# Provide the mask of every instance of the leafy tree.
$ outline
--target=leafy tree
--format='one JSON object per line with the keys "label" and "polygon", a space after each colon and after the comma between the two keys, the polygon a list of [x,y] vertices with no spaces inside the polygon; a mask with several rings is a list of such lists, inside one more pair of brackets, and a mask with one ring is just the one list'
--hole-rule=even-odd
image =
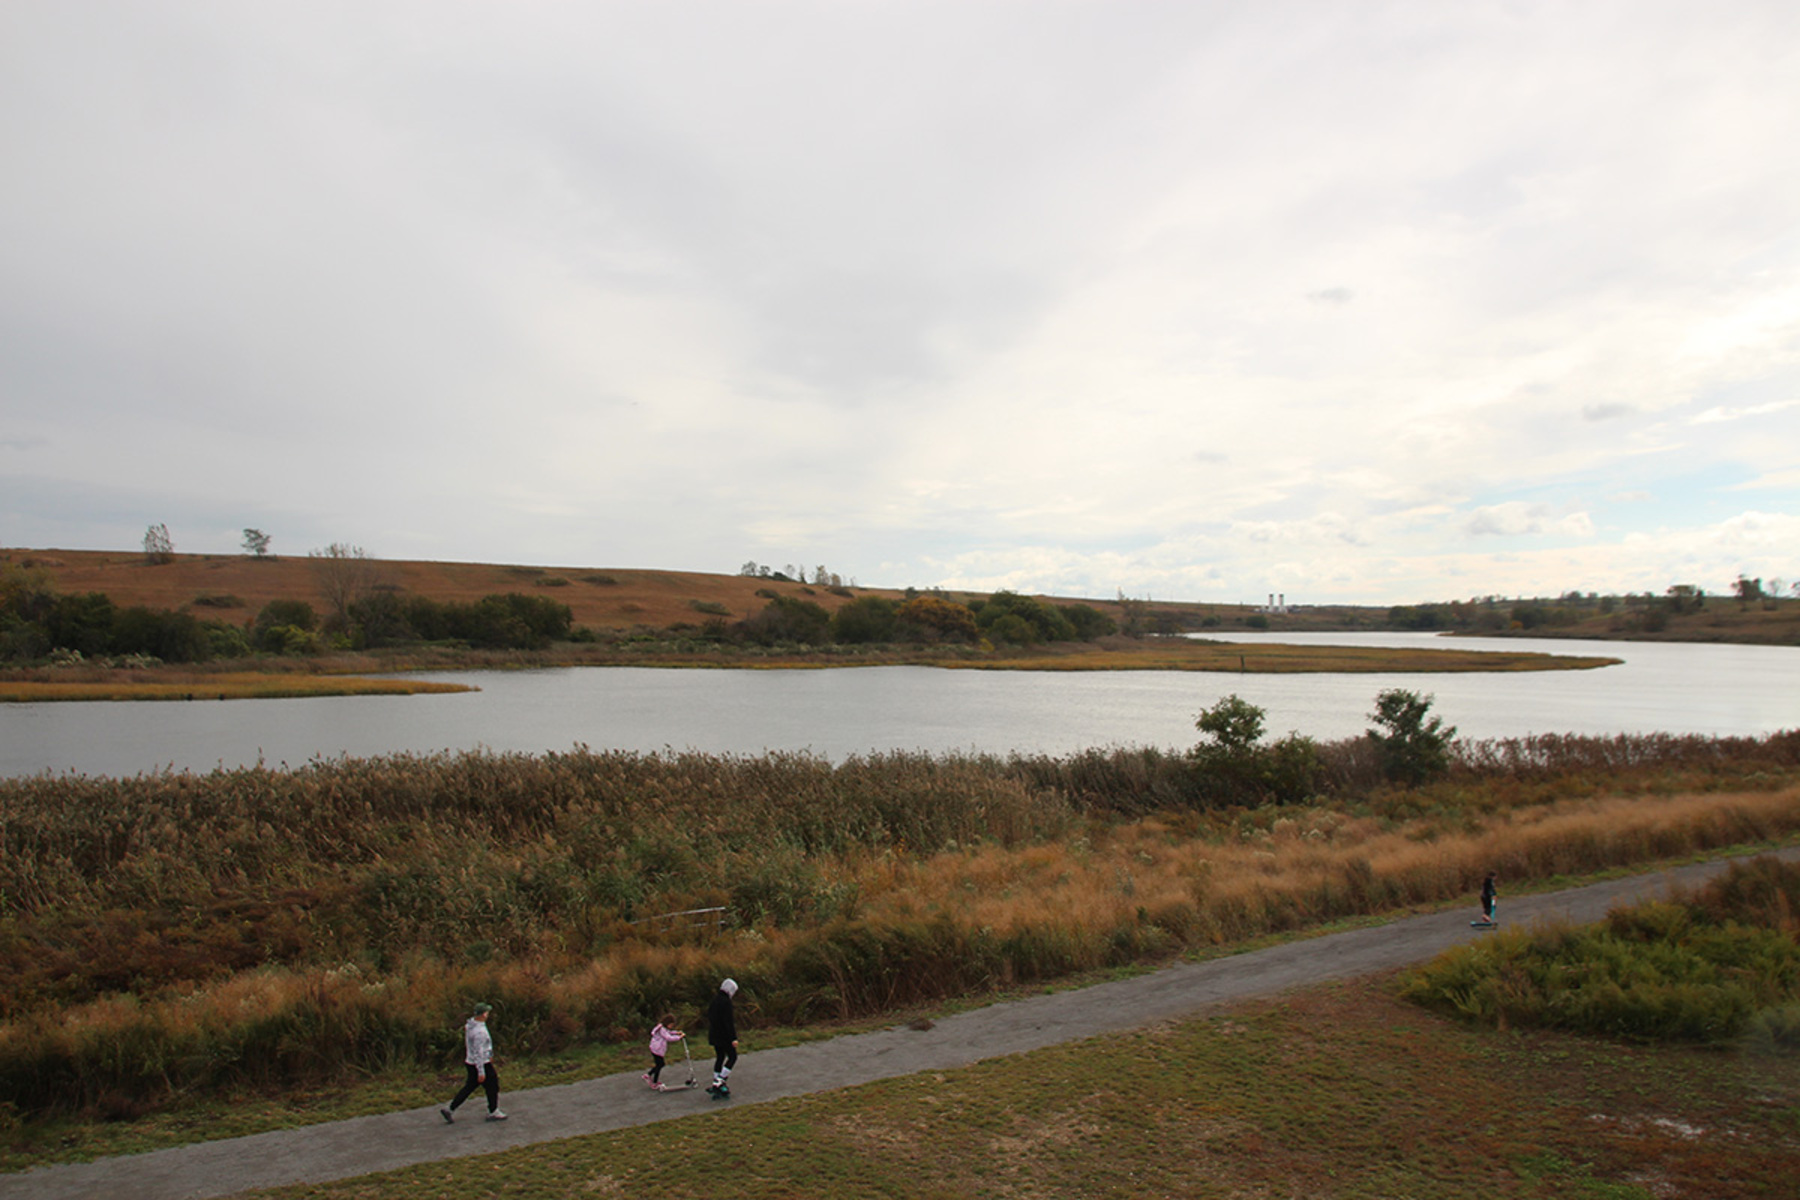
{"label": "leafy tree", "polygon": [[794,597],[775,595],[761,612],[738,624],[737,629],[740,635],[753,642],[766,645],[781,643],[820,644],[830,641],[832,622],[831,614],[817,603]]}
{"label": "leafy tree", "polygon": [[1039,629],[1027,619],[1014,612],[1004,612],[996,619],[990,620],[982,628],[987,637],[993,642],[1016,645],[1037,645],[1042,639]]}
{"label": "leafy tree", "polygon": [[899,604],[884,597],[868,596],[853,600],[839,607],[831,618],[831,633],[834,641],[846,644],[891,642],[896,638]]}
{"label": "leafy tree", "polygon": [[168,563],[174,560],[174,550],[172,539],[166,524],[157,523],[148,527],[143,539],[144,550],[147,562],[153,565]]}
{"label": "leafy tree", "polygon": [[188,613],[135,606],[118,611],[114,624],[111,644],[114,654],[138,654],[153,657],[166,662],[200,662],[210,657],[212,642],[202,622]]}
{"label": "leafy tree", "polygon": [[234,658],[243,657],[251,653],[252,646],[244,631],[223,621],[210,621],[203,624],[209,644],[209,658]]}
{"label": "leafy tree", "polygon": [[52,611],[58,596],[52,576],[44,568],[9,565],[0,571],[0,610],[23,622],[40,622]]}
{"label": "leafy tree", "polygon": [[[1033,598],[1004,590],[995,593],[979,606],[975,613],[978,630],[994,641],[1021,644],[1078,640],[1075,628],[1061,609]],[[1023,633],[1014,623],[1003,620],[1009,616],[1016,617],[1029,627],[1030,633]]]}
{"label": "leafy tree", "polygon": [[1390,779],[1409,784],[1417,784],[1446,771],[1449,766],[1449,748],[1456,731],[1455,726],[1445,726],[1440,717],[1428,716],[1434,697],[1402,689],[1388,689],[1377,694],[1374,711],[1368,717],[1382,728],[1368,731],[1367,736],[1377,746],[1385,775]]}
{"label": "leafy tree", "polygon": [[905,601],[897,611],[897,637],[902,640],[921,641],[974,641],[978,636],[975,614],[966,606],[934,595],[919,595]]}
{"label": "leafy tree", "polygon": [[1084,641],[1090,641],[1116,633],[1118,628],[1116,622],[1101,611],[1086,604],[1073,604],[1060,607],[1062,613],[1073,629],[1077,638]]}
{"label": "leafy tree", "polygon": [[1212,707],[1201,711],[1195,723],[1198,730],[1211,736],[1215,747],[1225,754],[1240,755],[1249,751],[1261,740],[1264,730],[1265,710],[1233,694],[1229,694]]}
{"label": "leafy tree", "polygon": [[1736,596],[1740,603],[1746,605],[1753,601],[1761,600],[1765,596],[1761,578],[1750,578],[1740,575],[1734,583],[1734,589]]}
{"label": "leafy tree", "polygon": [[250,642],[256,649],[278,654],[302,653],[314,648],[312,633],[317,626],[317,617],[311,605],[300,600],[278,599],[266,603],[252,621],[250,627]]}
{"label": "leafy tree", "polygon": [[568,606],[546,598],[510,593],[486,596],[471,606],[467,615],[464,635],[473,645],[492,648],[538,649],[567,636],[572,624],[572,611]]}
{"label": "leafy tree", "polygon": [[1196,746],[1191,754],[1196,770],[1194,789],[1198,796],[1213,803],[1247,804],[1302,801],[1316,792],[1323,769],[1314,740],[1293,733],[1269,746],[1262,745],[1266,711],[1232,693],[1199,714],[1195,727],[1213,739]]}
{"label": "leafy tree", "polygon": [[351,604],[349,613],[355,645],[364,648],[373,648],[416,640],[416,636],[408,620],[405,603],[397,592],[390,590],[373,590]]}
{"label": "leafy tree", "polygon": [[271,540],[269,535],[260,530],[246,527],[243,531],[243,547],[246,552],[256,558],[264,558],[268,556],[268,550]]}
{"label": "leafy tree", "polygon": [[1666,592],[1668,607],[1673,614],[1678,615],[1700,611],[1704,606],[1705,591],[1695,585],[1677,584],[1669,587]]}
{"label": "leafy tree", "polygon": [[75,650],[88,657],[104,655],[111,649],[116,612],[114,604],[106,594],[99,592],[59,596],[41,624],[52,646]]}

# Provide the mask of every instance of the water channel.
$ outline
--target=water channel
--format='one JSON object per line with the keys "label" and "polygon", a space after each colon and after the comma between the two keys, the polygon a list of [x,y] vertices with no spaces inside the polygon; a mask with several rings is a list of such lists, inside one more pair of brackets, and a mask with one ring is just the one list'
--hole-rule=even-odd
{"label": "water channel", "polygon": [[[1360,735],[1377,691],[1402,686],[1435,695],[1435,710],[1467,737],[1652,732],[1757,735],[1800,727],[1800,649],[1782,646],[1508,640],[1485,643],[1496,649],[1619,657],[1623,664],[1594,670],[1520,673],[1256,675],[1154,671],[1049,673],[886,667],[778,671],[585,668],[431,675],[480,687],[473,693],[402,697],[342,697],[224,702],[97,702],[0,705],[0,777],[62,772],[120,776],[168,769],[200,772],[257,763],[298,766],[315,759],[477,749],[539,753],[573,748],[696,751],[748,755],[791,750],[833,759],[885,751],[1062,753],[1114,745],[1185,747],[1196,742],[1195,715],[1230,692],[1266,708],[1271,735],[1295,731],[1323,740]],[[1395,646],[1439,646],[1429,634],[1231,635],[1227,640]],[[1457,639],[1456,648],[1480,648],[1480,640]]]}

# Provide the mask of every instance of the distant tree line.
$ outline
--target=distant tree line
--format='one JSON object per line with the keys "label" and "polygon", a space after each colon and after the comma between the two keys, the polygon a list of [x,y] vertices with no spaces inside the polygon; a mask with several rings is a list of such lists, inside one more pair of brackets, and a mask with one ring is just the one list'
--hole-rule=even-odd
{"label": "distant tree line", "polygon": [[[485,649],[537,649],[578,636],[569,607],[545,598],[515,594],[489,595],[471,603],[441,602],[375,586],[344,600],[342,613],[318,614],[310,603],[293,599],[274,599],[242,625],[181,611],[118,606],[103,592],[58,594],[46,571],[11,565],[0,573],[0,661],[25,662],[135,659],[187,663],[265,653],[282,655],[431,642]],[[209,598],[236,605],[234,598]]]}
{"label": "distant tree line", "polygon": [[768,601],[762,611],[737,623],[713,621],[702,630],[703,636],[718,642],[770,646],[784,644],[808,646],[832,645],[993,643],[1020,646],[1091,640],[1118,632],[1116,621],[1088,604],[1058,605],[1004,590],[963,604],[940,593],[920,593],[912,588],[899,600],[874,595],[852,598],[832,612],[816,602],[764,589],[757,594]]}
{"label": "distant tree line", "polygon": [[104,592],[61,594],[55,589],[47,572],[35,568],[11,566],[0,572],[0,660],[20,662],[47,659],[73,661],[88,658],[154,659],[169,662],[196,662],[218,657],[235,657],[251,652],[246,631],[219,619],[202,619],[192,614],[139,606],[118,607]]}
{"label": "distant tree line", "polygon": [[[1616,625],[1634,631],[1657,632],[1666,628],[1671,617],[1690,616],[1704,611],[1710,597],[1703,588],[1689,584],[1674,584],[1659,595],[1653,592],[1616,594],[1570,591],[1552,598],[1504,598],[1491,596],[1462,601],[1393,606],[1386,614],[1389,628],[1411,630],[1484,631],[1547,629],[1571,626],[1598,616],[1611,616]],[[1741,607],[1756,603],[1768,609],[1784,598],[1800,597],[1800,584],[1784,585],[1783,580],[1738,577],[1731,594]]]}

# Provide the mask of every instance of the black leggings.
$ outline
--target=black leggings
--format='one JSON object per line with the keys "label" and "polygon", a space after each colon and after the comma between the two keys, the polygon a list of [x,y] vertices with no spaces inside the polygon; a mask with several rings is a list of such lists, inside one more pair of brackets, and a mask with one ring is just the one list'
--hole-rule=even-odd
{"label": "black leggings", "polygon": [[738,1057],[738,1053],[736,1047],[732,1045],[715,1046],[715,1057],[714,1072],[715,1076],[721,1075],[722,1070],[728,1070],[734,1067]]}
{"label": "black leggings", "polygon": [[449,1106],[453,1112],[475,1091],[479,1088],[485,1089],[489,1113],[496,1111],[498,1106],[499,1084],[496,1069],[490,1061],[482,1072],[482,1077],[478,1079],[478,1068],[471,1064],[465,1064],[467,1073],[465,1084],[452,1101]]}
{"label": "black leggings", "polygon": [[665,1056],[661,1054],[652,1054],[654,1065],[649,1074],[652,1081],[659,1081],[660,1074],[666,1064]]}

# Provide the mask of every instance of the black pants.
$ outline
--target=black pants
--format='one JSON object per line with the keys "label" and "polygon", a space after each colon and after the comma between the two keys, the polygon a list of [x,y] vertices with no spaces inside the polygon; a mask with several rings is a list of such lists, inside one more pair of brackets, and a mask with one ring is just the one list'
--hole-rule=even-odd
{"label": "black pants", "polygon": [[723,1069],[730,1069],[734,1067],[738,1057],[738,1053],[736,1047],[732,1045],[714,1045],[715,1055],[714,1075],[718,1077]]}
{"label": "black pants", "polygon": [[471,1064],[465,1064],[467,1073],[465,1084],[452,1101],[449,1106],[453,1112],[478,1088],[485,1089],[488,1110],[491,1114],[498,1108],[499,1083],[494,1063],[489,1062],[482,1072],[482,1077],[478,1079],[478,1068]]}
{"label": "black pants", "polygon": [[653,1082],[659,1081],[661,1072],[666,1064],[664,1055],[658,1054],[652,1054],[654,1065],[652,1069],[649,1073],[650,1077]]}

